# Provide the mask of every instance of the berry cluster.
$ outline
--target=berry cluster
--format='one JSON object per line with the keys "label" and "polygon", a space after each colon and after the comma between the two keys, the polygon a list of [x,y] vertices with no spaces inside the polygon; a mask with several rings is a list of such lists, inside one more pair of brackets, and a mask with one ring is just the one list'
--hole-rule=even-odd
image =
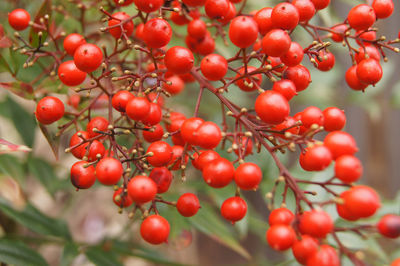
{"label": "berry cluster", "polygon": [[[377,38],[375,20],[390,17],[394,8],[393,0],[374,0],[371,5],[361,4],[352,8],[343,22],[329,27],[314,25],[309,22],[319,11],[328,7],[331,0],[294,0],[246,13],[246,0],[190,0],[174,1],[152,0],[116,0],[102,8],[97,0],[87,4],[72,0],[83,13],[94,6],[98,8],[103,24],[99,32],[65,33],[52,29],[49,16],[45,15],[30,23],[30,15],[24,9],[16,9],[9,14],[9,23],[18,32],[30,26],[39,33],[38,47],[34,47],[19,34],[14,34],[21,45],[14,48],[29,57],[24,67],[30,67],[42,57],[52,58],[54,62],[43,68],[44,74],[54,76],[56,68],[60,82],[80,93],[70,95],[67,108],[58,97],[45,96],[38,102],[35,114],[39,123],[49,125],[59,120],[57,136],[73,131],[67,151],[80,160],[71,166],[71,183],[78,189],[88,189],[98,182],[106,186],[115,186],[113,200],[120,209],[131,207],[129,217],[141,211],[144,219],[139,230],[143,239],[152,244],[160,244],[167,241],[170,229],[169,222],[158,212],[157,205],[166,204],[176,208],[179,214],[185,217],[196,215],[200,208],[199,198],[194,193],[184,193],[174,202],[166,201],[161,194],[168,192],[174,176],[180,173],[183,182],[187,180],[185,170],[191,165],[201,172],[206,185],[216,189],[234,184],[237,193],[224,201],[220,208],[222,216],[231,223],[239,222],[247,214],[247,204],[240,190],[256,190],[264,177],[260,166],[248,161],[248,155],[266,150],[275,162],[280,174],[267,197],[271,202],[270,226],[266,232],[266,240],[273,249],[281,251],[291,248],[297,261],[305,265],[340,265],[339,253],[347,256],[355,265],[364,265],[359,252],[347,248],[340,239],[338,232],[349,231],[362,235],[364,231],[377,231],[384,236],[394,239],[400,235],[400,216],[392,214],[384,215],[377,225],[357,225],[353,227],[337,227],[323,207],[334,204],[341,219],[353,222],[373,216],[381,205],[379,196],[372,187],[352,184],[362,176],[363,168],[359,159],[354,155],[358,150],[354,137],[343,131],[346,121],[346,114],[336,106],[322,110],[312,105],[295,114],[291,114],[290,101],[310,85],[311,77],[309,69],[301,63],[307,58],[319,71],[329,71],[335,66],[335,56],[328,48],[332,42],[342,42],[347,49],[353,65],[346,73],[346,81],[352,90],[362,90],[379,82],[382,77],[381,58],[387,62],[385,50],[400,51],[394,44],[399,43],[399,39],[387,41],[384,37]],[[297,151],[300,166],[306,171],[323,171],[334,162],[334,176],[328,180],[314,181],[294,177],[276,154]],[[173,108],[166,108],[166,99],[180,93],[189,83],[195,83],[198,94],[194,112],[187,116]],[[221,126],[198,117],[204,91],[210,91],[221,103],[223,121]],[[254,100],[252,106],[240,106],[228,99],[229,91],[238,88]],[[215,41],[220,38],[227,43],[229,38],[237,52],[233,57],[227,58],[217,53]],[[332,198],[323,202],[314,201],[315,192],[304,190],[302,184],[313,184],[325,190]],[[305,46],[292,40],[292,32],[299,27],[305,29],[313,41]],[[280,207],[273,209],[276,189],[281,183],[285,187]],[[294,210],[287,209],[286,201],[289,190],[294,196],[296,201]],[[172,38],[183,38],[187,47],[170,45]],[[134,14],[126,14],[121,8],[134,5],[138,11]],[[236,154],[233,161],[222,157],[218,150]],[[187,27],[186,36],[175,33],[173,28]],[[323,240],[330,234],[337,246],[329,245]],[[322,132],[328,132],[322,141],[317,135]],[[99,40],[104,40],[105,45],[97,46]],[[107,111],[101,116],[99,109]]]}

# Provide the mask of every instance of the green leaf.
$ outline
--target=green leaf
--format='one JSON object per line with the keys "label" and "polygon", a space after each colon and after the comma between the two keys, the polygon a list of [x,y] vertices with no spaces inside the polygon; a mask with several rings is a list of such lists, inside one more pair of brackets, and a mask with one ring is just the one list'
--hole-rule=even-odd
{"label": "green leaf", "polygon": [[63,252],[60,263],[60,266],[67,266],[71,265],[73,260],[79,255],[78,247],[76,244],[72,243],[67,243],[64,247]]}
{"label": "green leaf", "polygon": [[20,241],[1,238],[0,241],[0,261],[8,264],[25,266],[29,265],[36,266],[36,265],[41,266],[48,265],[48,264],[41,255]]}
{"label": "green leaf", "polygon": [[[51,23],[51,11],[52,1],[50,0],[44,0],[43,3],[37,13],[34,20],[35,23],[40,24],[40,19],[46,15],[50,16],[46,23]],[[29,34],[29,38],[30,44],[34,47],[38,47],[39,45],[39,30],[33,27],[32,26]],[[46,39],[48,34],[46,31],[42,31],[42,44]]]}
{"label": "green leaf", "polygon": [[50,146],[56,159],[58,160],[58,153],[60,142],[60,138],[54,133],[49,131],[43,124],[39,123],[38,124],[40,129]]}
{"label": "green leaf", "polygon": [[51,165],[46,161],[42,159],[38,158],[30,157],[28,160],[28,166],[29,172],[35,176],[42,184],[47,190],[50,194],[52,197],[56,191],[64,187],[64,183],[62,180],[58,179],[57,175],[55,173],[53,166]]}
{"label": "green leaf", "polygon": [[99,247],[91,247],[87,249],[85,253],[87,258],[96,265],[107,266],[117,266],[121,265],[122,266],[121,262],[119,262],[117,257],[115,253],[110,250],[105,250]]}
{"label": "green leaf", "polygon": [[34,142],[36,122],[33,114],[29,113],[11,98],[7,96],[5,103],[8,108],[10,117],[14,125],[24,142],[27,146],[32,147]]}
{"label": "green leaf", "polygon": [[17,210],[10,206],[8,202],[1,198],[0,199],[0,209],[5,215],[31,230],[37,233],[47,235],[58,237],[65,239],[70,240],[71,238],[67,225],[64,221],[51,218],[45,215],[38,210],[36,208],[29,204],[21,211]]}
{"label": "green leaf", "polygon": [[6,72],[12,73],[11,67],[9,65],[3,56],[0,53],[0,72],[3,72],[4,69]]}
{"label": "green leaf", "polygon": [[188,219],[190,223],[200,231],[207,235],[211,238],[230,248],[235,251],[246,259],[250,259],[251,257],[247,250],[244,249],[233,236],[232,231],[228,229],[229,227],[218,217],[210,206],[206,203],[202,203],[202,207],[197,214],[190,219]]}
{"label": "green leaf", "polygon": [[[0,88],[1,88],[5,89],[22,98],[31,100],[34,99],[33,88],[30,84],[19,81],[14,81],[16,82],[0,82]],[[3,57],[0,57],[0,65],[2,62]]]}
{"label": "green leaf", "polygon": [[21,182],[21,181],[25,179],[25,172],[24,167],[18,159],[14,156],[6,154],[2,154],[4,155],[0,155],[0,173],[16,179]]}

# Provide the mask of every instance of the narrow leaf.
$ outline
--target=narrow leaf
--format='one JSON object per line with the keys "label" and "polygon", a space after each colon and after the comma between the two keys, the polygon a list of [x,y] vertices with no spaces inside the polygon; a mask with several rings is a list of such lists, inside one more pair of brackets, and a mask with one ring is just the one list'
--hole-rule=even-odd
{"label": "narrow leaf", "polygon": [[109,250],[105,250],[99,247],[90,247],[85,253],[87,258],[96,265],[107,266],[117,266],[121,265],[122,266],[121,262],[119,262],[117,257],[115,253]]}
{"label": "narrow leaf", "polygon": [[[19,81],[14,81],[16,82],[0,82],[0,88],[1,88],[5,89],[15,94],[16,95],[21,97],[25,99],[29,99],[30,100],[34,98],[33,89],[33,88],[30,84]],[[4,60],[4,63],[1,61],[5,59],[1,56],[0,59],[0,64],[5,65],[6,63],[6,67],[11,73],[11,70],[7,63]]]}
{"label": "narrow leaf", "polygon": [[78,247],[76,244],[72,243],[67,243],[64,247],[62,255],[60,262],[60,266],[67,266],[72,265],[73,260],[79,255]]}
{"label": "narrow leaf", "polygon": [[25,244],[19,241],[2,238],[0,238],[0,261],[8,264],[20,266],[32,265],[33,266],[44,266],[48,264],[41,255],[29,247]]}
{"label": "narrow leaf", "polygon": [[[45,18],[43,17],[48,14],[49,18],[46,23],[51,23],[51,11],[52,1],[50,0],[44,0],[43,3],[37,13],[35,17],[34,22],[37,24],[41,24],[40,21],[41,18]],[[30,43],[33,47],[37,47],[39,44],[39,31],[36,27],[31,27],[29,38]],[[42,31],[42,43],[47,37],[47,33],[46,31]]]}
{"label": "narrow leaf", "polygon": [[58,138],[55,133],[49,131],[43,124],[39,123],[38,124],[40,129],[50,146],[56,159],[58,160],[58,153],[60,142],[59,136]]}
{"label": "narrow leaf", "polygon": [[23,145],[19,145],[11,143],[1,138],[0,139],[0,154],[6,153],[10,153],[20,151],[25,152],[29,152],[32,150],[28,147]]}

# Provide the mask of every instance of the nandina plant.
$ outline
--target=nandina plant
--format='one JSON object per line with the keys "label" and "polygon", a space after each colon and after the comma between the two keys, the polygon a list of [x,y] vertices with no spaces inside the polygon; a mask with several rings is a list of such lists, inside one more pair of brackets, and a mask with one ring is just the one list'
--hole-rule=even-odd
{"label": "nandina plant", "polygon": [[[322,110],[315,106],[307,106],[297,113],[292,112],[296,97],[313,85],[310,68],[322,72],[335,71],[335,56],[341,52],[351,64],[343,77],[351,90],[360,91],[358,97],[363,98],[362,92],[379,83],[383,75],[381,63],[389,60],[389,52],[399,52],[397,36],[382,37],[375,23],[392,15],[394,8],[393,0],[375,0],[353,6],[332,25],[320,23],[319,15],[330,7],[330,0],[307,0],[279,1],[252,11],[250,0],[184,0],[180,1],[144,0],[85,1],[73,0],[66,2],[45,0],[38,11],[21,1],[8,11],[7,33],[1,32],[2,48],[11,47],[9,57],[20,53],[24,58],[23,69],[35,71],[35,77],[27,81],[2,55],[1,62],[13,81],[0,83],[2,87],[24,98],[36,101],[35,117],[57,158],[56,140],[68,136],[68,145],[64,151],[77,159],[70,167],[70,185],[83,194],[95,186],[107,186],[117,210],[140,223],[140,230],[135,231],[145,241],[154,245],[168,245],[172,226],[168,216],[194,217],[203,211],[201,206],[212,201],[207,193],[188,189],[185,183],[198,182],[193,176],[199,172],[208,191],[230,188],[218,205],[226,227],[234,226],[248,215],[249,203],[245,196],[255,192],[267,179],[274,179],[265,200],[271,213],[264,213],[262,220],[269,222],[257,233],[265,236],[265,241],[272,249],[283,252],[291,249],[298,263],[311,266],[322,265],[336,266],[348,260],[355,265],[368,265],[366,253],[353,246],[349,247],[342,238],[344,231],[366,238],[377,233],[388,238],[400,237],[400,216],[387,212],[377,223],[367,219],[373,217],[382,205],[379,193],[372,187],[356,184],[363,174],[363,166],[357,155],[359,149],[353,136],[345,131],[346,115],[341,108],[332,106]],[[292,155],[305,173],[333,170],[333,175],[328,178],[311,179],[307,173],[304,178],[292,173],[286,162],[287,153]],[[265,161],[271,159],[278,170],[276,176],[265,176]],[[185,103],[193,109],[181,108],[176,98],[185,93]],[[246,105],[235,101],[234,94],[249,100]],[[179,190],[179,195],[171,200],[167,193]],[[325,198],[316,198],[318,190],[327,194]],[[0,258],[10,263],[0,251]],[[398,266],[400,261],[388,262]]]}

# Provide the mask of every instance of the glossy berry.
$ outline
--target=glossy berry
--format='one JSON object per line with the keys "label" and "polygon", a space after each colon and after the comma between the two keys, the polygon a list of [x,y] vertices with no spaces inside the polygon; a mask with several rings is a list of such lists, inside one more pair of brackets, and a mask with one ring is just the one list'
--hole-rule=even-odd
{"label": "glossy berry", "polygon": [[81,143],[84,141],[83,138],[86,139],[90,138],[89,137],[88,133],[85,131],[78,131],[72,137],[71,136],[69,148],[74,147],[76,148],[71,149],[71,152],[76,158],[81,159],[82,159],[86,152],[86,148],[88,145],[88,143],[86,143],[79,145],[77,145]]}
{"label": "glossy berry", "polygon": [[113,197],[113,201],[117,206],[121,208],[124,207],[129,207],[131,204],[132,206],[133,201],[130,196],[126,193],[124,192],[123,188],[120,188],[114,192]]}
{"label": "glossy berry", "polygon": [[203,6],[205,4],[206,0],[182,0],[182,2],[189,6]]}
{"label": "glossy berry", "polygon": [[340,266],[341,264],[340,259],[335,249],[332,247],[328,245],[321,245],[318,250],[318,251],[311,255],[307,261],[307,266]]}
{"label": "glossy berry", "polygon": [[225,14],[223,18],[217,19],[222,25],[224,25],[228,24],[231,20],[235,18],[237,13],[235,5],[230,1],[227,3],[229,3],[228,12]]}
{"label": "glossy berry", "polygon": [[122,165],[120,161],[114,158],[108,157],[102,159],[97,163],[96,168],[96,175],[99,182],[105,185],[113,185],[117,184],[121,177],[123,173],[123,169]]}
{"label": "glossy berry", "polygon": [[330,33],[332,34],[331,39],[335,42],[343,42],[344,38],[344,34],[348,28],[348,26],[344,24],[340,24],[330,28],[335,32]]}
{"label": "glossy berry", "polygon": [[76,33],[72,33],[72,34],[67,35],[64,40],[63,45],[64,49],[69,55],[74,56],[74,54],[77,48],[81,45],[86,43],[86,41],[82,35]]}
{"label": "glossy berry", "polygon": [[289,50],[282,56],[280,58],[282,62],[288,66],[295,66],[301,63],[302,60],[304,55],[303,50],[303,48],[296,42],[291,42]]}
{"label": "glossy berry", "polygon": [[[169,163],[169,168],[172,170],[176,170],[181,169],[184,147],[180,145],[175,145],[173,146],[172,147],[172,151],[173,155]],[[188,157],[186,154],[184,157],[183,164],[187,165],[186,164],[188,161]]]}
{"label": "glossy berry", "polygon": [[310,106],[303,110],[301,118],[302,123],[306,128],[310,128],[313,124],[315,124],[319,126],[323,126],[324,122],[324,117],[323,113],[319,108],[314,106]]}
{"label": "glossy berry", "polygon": [[373,45],[366,45],[363,47],[359,47],[358,52],[355,56],[356,62],[359,63],[363,60],[367,58],[371,58],[374,59],[379,62],[381,56],[379,50]]}
{"label": "glossy berry", "polygon": [[370,59],[365,59],[360,62],[357,67],[356,72],[357,76],[361,83],[374,85],[375,84],[381,80],[383,73],[383,71],[381,65],[375,59],[369,58]]}
{"label": "glossy berry", "polygon": [[305,166],[304,169],[310,171],[321,171],[325,169],[329,166],[332,161],[332,155],[329,149],[323,145],[314,145],[314,146],[307,148],[307,150],[304,156],[303,166]]}
{"label": "glossy berry", "polygon": [[242,137],[240,142],[238,144],[237,142],[238,148],[239,149],[234,149],[235,155],[236,153],[239,157],[239,150],[241,154],[243,158],[244,157],[253,153],[253,142],[251,138],[246,137]]}
{"label": "glossy berry", "polygon": [[19,31],[21,31],[25,29],[29,26],[29,23],[31,18],[29,13],[24,9],[19,8],[14,10],[8,14],[8,21],[11,27],[16,30]]}
{"label": "glossy berry", "polygon": [[394,260],[390,265],[391,266],[400,266],[400,258],[398,258]]}
{"label": "glossy berry", "polygon": [[173,177],[172,173],[165,167],[156,167],[151,171],[149,177],[156,183],[157,187],[157,193],[165,193],[169,188],[172,181]]}
{"label": "glossy berry", "polygon": [[385,214],[379,221],[376,226],[377,226],[378,232],[382,235],[389,238],[396,238],[400,237],[400,217],[399,215],[389,214]]}
{"label": "glossy berry", "polygon": [[288,249],[292,246],[296,239],[296,236],[295,232],[292,227],[287,225],[281,224],[277,224],[272,226],[267,230],[266,234],[266,238],[268,243],[271,247],[272,248],[279,251],[283,251]]}
{"label": "glossy berry", "polygon": [[184,90],[185,84],[185,83],[180,77],[176,75],[172,75],[172,76],[166,78],[166,83],[165,83],[162,85],[163,89],[172,95],[176,95],[180,93]]}
{"label": "glossy berry", "polygon": [[144,12],[149,13],[159,10],[164,3],[164,1],[162,0],[134,0],[134,3],[139,10]]}
{"label": "glossy berry", "polygon": [[273,29],[266,34],[262,40],[262,46],[263,52],[270,56],[277,57],[283,56],[285,53],[289,51],[291,43],[291,39],[289,35],[288,35],[286,31],[279,29]]}
{"label": "glossy berry", "polygon": [[149,114],[150,110],[150,103],[146,98],[142,97],[134,97],[127,103],[126,108],[126,113],[128,117],[134,120],[139,121],[146,118]]}
{"label": "glossy berry", "polygon": [[316,59],[317,68],[322,71],[328,71],[332,69],[334,67],[335,63],[335,58],[333,54],[329,52],[327,52],[321,51]]}
{"label": "glossy berry", "polygon": [[228,160],[224,158],[218,158],[203,166],[202,172],[204,181],[210,186],[216,188],[221,188],[226,186],[232,181],[234,177],[235,169],[232,163]]}
{"label": "glossy berry", "polygon": [[372,7],[374,10],[377,18],[381,19],[389,17],[393,13],[394,9],[394,4],[392,0],[374,0],[372,4]]}
{"label": "glossy berry", "polygon": [[64,109],[64,105],[62,101],[56,97],[50,96],[46,96],[39,101],[36,107],[36,111],[35,113],[37,120],[41,123],[46,125],[51,124],[57,121],[63,117],[65,108]]}
{"label": "glossy berry", "polygon": [[205,3],[205,11],[208,17],[212,18],[224,18],[227,14],[229,11],[229,1],[227,0],[207,0]]}
{"label": "glossy berry", "polygon": [[143,137],[146,141],[151,143],[152,142],[158,141],[162,139],[164,133],[164,129],[163,128],[160,124],[156,124],[148,130],[143,130],[142,133]]}
{"label": "glossy berry", "polygon": [[176,204],[176,207],[178,211],[181,215],[185,217],[189,217],[193,216],[197,213],[200,208],[200,205],[199,200],[195,194],[191,193],[186,193],[182,195],[181,195],[178,200]]}
{"label": "glossy berry", "polygon": [[[133,20],[128,20],[130,17],[127,13],[123,12],[117,12],[113,14],[112,15],[113,18],[108,21],[108,26],[110,27],[108,30],[111,35],[116,39],[121,38],[124,32],[127,37],[131,36],[134,30],[134,25],[132,21]],[[122,23],[122,28],[121,30],[121,26],[118,26]]]}
{"label": "glossy berry", "polygon": [[311,0],[311,1],[314,5],[317,10],[323,9],[327,7],[330,3],[330,0]]}
{"label": "glossy berry", "polygon": [[206,24],[203,20],[199,19],[194,19],[188,24],[187,29],[188,35],[192,37],[193,38],[201,40],[201,39],[205,37],[207,33],[207,29]]}
{"label": "glossy berry", "polygon": [[271,19],[273,24],[275,28],[280,28],[286,30],[292,30],[298,25],[299,19],[299,13],[296,7],[292,4],[287,2],[283,2],[276,5],[273,9],[271,15]]}
{"label": "glossy berry", "polygon": [[346,123],[346,117],[345,112],[336,107],[328,107],[323,111],[324,121],[323,125],[325,131],[334,131],[343,129]]}
{"label": "glossy berry", "polygon": [[[84,148],[87,150],[88,148],[89,150],[87,154],[88,160],[90,162],[96,161],[98,159],[104,158],[103,157],[105,153],[105,148],[103,144],[100,141],[96,140],[95,140],[90,143],[91,144]],[[85,153],[86,155],[86,150]]]}
{"label": "glossy berry", "polygon": [[129,195],[134,202],[138,204],[143,204],[152,201],[155,197],[157,193],[157,184],[150,178],[146,176],[134,176],[129,182],[127,186],[128,192]]}
{"label": "glossy berry", "polygon": [[303,235],[302,234],[301,239],[295,241],[292,247],[292,252],[297,261],[301,264],[305,265],[307,262],[308,258],[310,258],[314,253],[318,251],[318,241],[314,238],[307,235]]}
{"label": "glossy berry", "polygon": [[96,70],[101,64],[103,60],[103,54],[100,48],[97,46],[93,44],[86,43],[79,46],[75,51],[74,56],[74,60],[76,67],[82,71],[87,72],[92,72]]}
{"label": "glossy berry", "polygon": [[167,220],[161,216],[157,215],[151,215],[144,219],[141,225],[140,229],[140,233],[143,239],[149,243],[155,245],[161,244],[167,241],[168,239],[169,234],[170,230],[170,226]]}
{"label": "glossy berry", "polygon": [[266,123],[275,125],[283,122],[290,112],[290,107],[286,98],[279,93],[272,91],[265,91],[257,97],[255,104],[255,109],[258,116]]}
{"label": "glossy berry", "polygon": [[367,186],[359,185],[360,186],[355,186],[348,190],[348,193],[340,195],[344,202],[343,207],[349,211],[350,213],[359,218],[366,218],[374,215],[381,205],[379,196],[374,189]]}
{"label": "glossy berry", "polygon": [[77,86],[81,84],[86,78],[87,73],[82,71],[77,68],[73,60],[68,61],[64,62],[59,66],[58,71],[58,76],[62,83],[63,83],[68,86]]}
{"label": "glossy berry", "polygon": [[290,80],[286,79],[281,79],[281,80],[274,82],[272,89],[274,91],[279,93],[284,96],[287,100],[288,101],[290,101],[293,97],[297,95],[296,88],[295,84]]}
{"label": "glossy berry", "polygon": [[[243,91],[252,91],[257,90],[257,86],[253,83],[255,83],[259,86],[261,85],[262,81],[262,75],[260,74],[251,75],[251,79],[250,77],[243,78],[239,78],[245,73],[245,68],[243,67],[241,68],[240,68],[238,72],[240,72],[236,75],[235,79],[239,79],[234,83]],[[247,66],[247,73],[250,73],[257,70],[258,69],[252,66]]]}
{"label": "glossy berry", "polygon": [[258,34],[258,27],[256,22],[253,18],[244,16],[238,16],[232,20],[229,29],[229,37],[233,44],[240,48],[246,48],[252,45],[257,40]]}
{"label": "glossy berry", "polygon": [[221,209],[221,215],[227,220],[233,223],[243,219],[247,212],[247,203],[241,198],[237,196],[226,199],[222,204]]}
{"label": "glossy berry", "polygon": [[226,74],[228,69],[228,64],[226,60],[223,56],[216,54],[210,54],[203,58],[201,62],[200,67],[202,73],[208,80],[215,81],[222,79]]}
{"label": "glossy berry", "polygon": [[193,165],[196,169],[201,170],[208,164],[214,160],[220,158],[220,155],[216,152],[212,150],[201,151],[200,155],[197,155],[197,159],[196,157],[192,162]]}
{"label": "glossy berry", "polygon": [[292,3],[296,8],[298,10],[299,16],[299,21],[302,22],[306,22],[310,20],[314,15],[316,11],[315,7],[311,0],[294,0]]}
{"label": "glossy berry", "polygon": [[291,225],[295,218],[294,214],[293,214],[289,209],[281,207],[283,208],[279,208],[275,209],[270,213],[268,221],[270,226],[272,226],[278,224]]}
{"label": "glossy berry", "polygon": [[344,155],[337,158],[335,164],[335,176],[343,182],[348,183],[352,183],[357,181],[362,175],[363,171],[363,167],[359,159],[355,157],[352,155]]}
{"label": "glossy berry", "polygon": [[357,65],[353,65],[355,66],[351,66],[346,72],[345,77],[346,82],[351,89],[356,90],[364,90],[368,85],[363,83],[362,84],[359,78],[358,79],[357,70]]}
{"label": "glossy berry", "polygon": [[93,166],[91,165],[87,167],[85,167],[88,162],[84,161],[81,161],[74,163],[71,168],[71,183],[78,189],[87,189],[91,187],[95,182],[96,181],[95,170]]}
{"label": "glossy berry", "polygon": [[196,145],[200,146],[202,148],[207,149],[211,149],[216,148],[219,144],[222,138],[221,131],[218,125],[213,122],[203,122],[197,129],[193,134],[193,136],[197,139],[196,141]]}
{"label": "glossy berry", "polygon": [[274,28],[271,17],[272,9],[271,7],[267,7],[260,9],[254,16],[254,20],[255,20],[258,26],[258,29],[261,35],[264,35]]}
{"label": "glossy berry", "polygon": [[328,233],[332,232],[334,226],[333,221],[329,214],[321,210],[313,210],[304,212],[300,219],[299,228],[302,234],[307,234],[313,237],[318,238],[325,238]]}
{"label": "glossy berry", "polygon": [[158,142],[154,142],[147,148],[147,153],[151,153],[154,154],[148,157],[147,156],[147,160],[152,166],[157,167],[165,166],[166,165],[171,161],[173,154],[171,146],[167,143],[163,141],[156,141]]}
{"label": "glossy berry", "polygon": [[112,98],[112,104],[113,108],[120,112],[125,112],[126,110],[127,103],[132,99],[134,98],[133,94],[128,91],[124,90],[119,90]]}
{"label": "glossy berry", "polygon": [[252,190],[257,189],[260,182],[261,182],[262,176],[262,172],[259,166],[253,163],[248,162],[240,165],[239,166],[235,171],[234,179],[236,184],[238,185],[238,187],[244,190]]}
{"label": "glossy berry", "polygon": [[331,151],[333,158],[334,159],[335,159],[342,155],[352,155],[358,151],[358,149],[355,141],[353,137],[349,134],[345,132],[341,131],[333,131],[326,136],[324,141],[324,145]]}
{"label": "glossy berry", "polygon": [[147,21],[143,29],[143,33],[144,41],[150,48],[160,48],[167,45],[170,41],[172,36],[172,30],[170,24],[165,20],[161,18],[154,18],[148,21]]}
{"label": "glossy berry", "polygon": [[89,138],[95,137],[101,134],[94,131],[92,130],[96,129],[100,131],[106,132],[108,129],[109,122],[108,121],[106,118],[100,116],[98,117],[92,118],[88,124],[87,123],[86,131],[88,132],[89,136]]}
{"label": "glossy berry", "polygon": [[376,19],[376,16],[373,8],[370,6],[366,4],[361,4],[352,8],[349,13],[347,18],[350,26],[351,27],[356,30],[366,30],[373,25]]}
{"label": "glossy berry", "polygon": [[289,79],[290,80],[295,84],[297,92],[305,90],[309,85],[311,81],[311,76],[309,70],[305,67],[301,65],[298,65],[293,67],[289,67],[284,71],[283,76],[285,79]]}
{"label": "glossy berry", "polygon": [[204,120],[200,118],[194,117],[187,119],[181,124],[181,128],[180,129],[181,135],[184,141],[194,145],[197,145],[198,140],[195,134],[195,133],[204,122]]}
{"label": "glossy berry", "polygon": [[148,126],[152,126],[160,123],[162,119],[162,110],[160,106],[158,104],[154,103],[150,103],[150,109],[148,115],[143,119],[142,120],[143,123]]}
{"label": "glossy berry", "polygon": [[175,74],[183,74],[188,72],[192,69],[194,62],[194,58],[192,52],[188,49],[184,47],[178,46],[174,46],[167,51],[165,55],[164,62],[168,70],[169,71],[173,72]]}

